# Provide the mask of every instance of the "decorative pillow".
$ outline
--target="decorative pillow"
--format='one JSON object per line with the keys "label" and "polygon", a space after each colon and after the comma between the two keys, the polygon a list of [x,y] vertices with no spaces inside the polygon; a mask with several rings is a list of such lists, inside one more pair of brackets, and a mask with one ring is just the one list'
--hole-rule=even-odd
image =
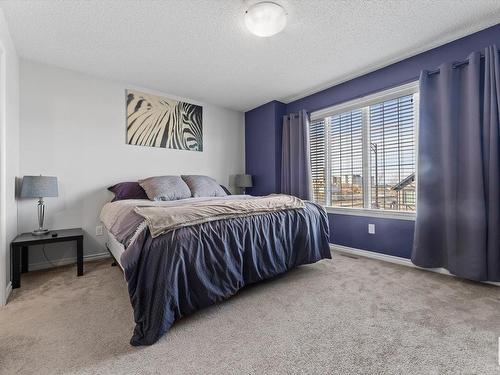
{"label": "decorative pillow", "polygon": [[219,184],[212,178],[207,176],[197,175],[183,175],[182,178],[189,187],[190,190],[193,197],[221,197],[227,195]]}
{"label": "decorative pillow", "polygon": [[152,177],[139,181],[140,186],[144,189],[147,195],[150,200],[161,201],[175,200],[189,198],[192,196],[189,188],[180,176],[159,176],[157,177]]}
{"label": "decorative pillow", "polygon": [[142,187],[140,186],[138,182],[123,182],[113,185],[107,189],[115,195],[112,201],[116,201],[130,199],[148,199],[146,193]]}
{"label": "decorative pillow", "polygon": [[220,185],[220,186],[224,191],[226,194],[227,195],[232,195],[232,194],[224,185]]}

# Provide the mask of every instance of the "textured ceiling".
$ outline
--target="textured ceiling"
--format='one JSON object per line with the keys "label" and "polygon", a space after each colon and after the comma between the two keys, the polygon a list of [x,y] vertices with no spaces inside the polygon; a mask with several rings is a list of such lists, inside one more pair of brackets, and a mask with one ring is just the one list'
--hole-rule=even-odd
{"label": "textured ceiling", "polygon": [[283,32],[270,38],[259,38],[252,35],[243,27],[243,15],[246,8],[257,0],[244,0],[86,1],[0,1],[0,6],[4,11],[13,40],[21,57],[173,94],[238,110],[246,110],[275,99],[286,102],[365,73],[498,23],[500,19],[500,0],[383,0],[378,1],[296,0],[275,0],[285,7],[289,15],[288,25]]}

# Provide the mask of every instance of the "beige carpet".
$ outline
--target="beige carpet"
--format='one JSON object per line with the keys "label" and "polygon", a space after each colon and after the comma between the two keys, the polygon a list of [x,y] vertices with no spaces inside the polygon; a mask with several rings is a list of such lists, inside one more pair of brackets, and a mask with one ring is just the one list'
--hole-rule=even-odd
{"label": "beige carpet", "polygon": [[250,287],[228,301],[204,310],[177,323],[169,333],[153,346],[140,348],[131,347],[128,342],[133,328],[133,319],[125,284],[118,268],[110,266],[109,260],[85,264],[85,276],[76,279],[74,267],[65,267],[22,275],[22,288],[14,291],[7,306],[0,309],[0,374],[154,374],[158,373],[179,374],[385,374],[500,374],[497,355],[500,332],[500,291],[498,287],[469,282],[446,276],[367,259],[354,259],[335,254],[333,260],[302,267],[271,281]]}

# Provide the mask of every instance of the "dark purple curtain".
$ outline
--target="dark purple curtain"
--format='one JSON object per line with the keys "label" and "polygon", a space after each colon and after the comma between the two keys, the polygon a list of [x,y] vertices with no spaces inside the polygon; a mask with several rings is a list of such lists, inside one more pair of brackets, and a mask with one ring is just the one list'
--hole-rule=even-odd
{"label": "dark purple curtain", "polygon": [[306,111],[303,110],[298,113],[292,113],[283,117],[282,148],[281,189],[282,193],[296,196],[302,199],[311,199],[311,188],[309,136],[309,120]]}
{"label": "dark purple curtain", "polygon": [[474,53],[469,56],[467,65],[442,64],[438,73],[421,72],[420,81],[420,98],[417,213],[412,261],[416,265],[429,268],[444,267],[457,276],[475,280],[500,281],[500,151],[499,136],[500,88],[500,65],[497,47],[486,48],[483,60],[480,53]]}

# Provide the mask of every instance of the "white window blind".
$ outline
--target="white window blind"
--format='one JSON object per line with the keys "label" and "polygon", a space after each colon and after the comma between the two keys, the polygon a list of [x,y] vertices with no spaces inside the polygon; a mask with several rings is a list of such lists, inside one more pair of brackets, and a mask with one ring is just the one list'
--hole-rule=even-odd
{"label": "white window blind", "polygon": [[326,193],[325,189],[326,183],[326,138],[324,122],[325,121],[322,120],[310,123],[310,152],[311,164],[312,182],[313,198],[318,204],[326,205]]}
{"label": "white window blind", "polygon": [[362,160],[362,118],[360,109],[330,117],[330,142],[329,146],[331,171],[331,203],[341,207],[363,207],[363,197],[362,174],[363,163]]}
{"label": "white window blind", "polygon": [[376,208],[407,211],[415,211],[415,137],[413,96],[409,95],[370,106],[370,128],[371,188],[372,208]]}
{"label": "white window blind", "polygon": [[412,84],[348,103],[311,114],[312,119],[310,126],[311,162],[314,200],[320,204],[333,207],[358,208],[404,211],[414,211],[416,202],[415,183],[416,152],[415,141],[418,99],[417,86]]}

